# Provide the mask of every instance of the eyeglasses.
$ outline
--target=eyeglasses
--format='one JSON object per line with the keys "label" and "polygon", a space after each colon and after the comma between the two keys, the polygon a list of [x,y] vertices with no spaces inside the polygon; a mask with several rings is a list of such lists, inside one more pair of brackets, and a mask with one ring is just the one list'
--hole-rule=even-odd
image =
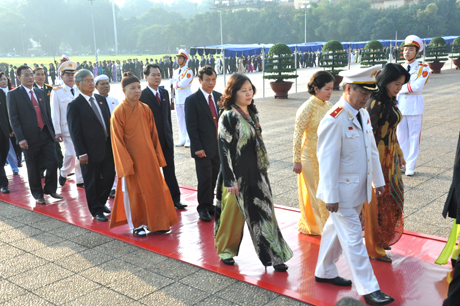
{"label": "eyeglasses", "polygon": [[34,76],[33,74],[22,74],[21,77],[26,78],[30,78]]}
{"label": "eyeglasses", "polygon": [[94,84],[94,80],[82,80],[81,83],[90,84]]}

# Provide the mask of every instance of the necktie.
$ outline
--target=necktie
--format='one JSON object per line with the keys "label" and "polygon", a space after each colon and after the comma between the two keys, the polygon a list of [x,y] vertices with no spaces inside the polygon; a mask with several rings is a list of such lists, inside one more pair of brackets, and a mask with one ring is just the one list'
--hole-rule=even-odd
{"label": "necktie", "polygon": [[407,71],[410,72],[410,70],[411,66],[409,65],[408,64]]}
{"label": "necktie", "polygon": [[40,107],[34,96],[33,91],[34,90],[30,90],[31,100],[35,109],[37,118],[38,126],[40,130],[42,130],[44,126],[44,123]]}
{"label": "necktie", "polygon": [[89,102],[90,100],[91,107],[96,115],[98,119],[103,127],[104,128],[105,136],[108,137],[107,130],[106,132],[106,127],[103,120],[95,103],[93,97],[90,97]]}
{"label": "necktie", "polygon": [[361,116],[360,112],[358,110],[358,112],[357,116],[356,116],[361,126],[361,128],[363,128]]}
{"label": "necktie", "polygon": [[218,138],[218,124],[217,115],[214,103],[212,97],[212,95],[209,95],[208,98],[208,104],[210,108],[211,113],[216,127],[216,135]]}
{"label": "necktie", "polygon": [[156,98],[159,104],[161,105],[161,102],[158,91],[156,94]]}
{"label": "necktie", "polygon": [[74,90],[75,89],[71,88],[71,92],[74,97]]}

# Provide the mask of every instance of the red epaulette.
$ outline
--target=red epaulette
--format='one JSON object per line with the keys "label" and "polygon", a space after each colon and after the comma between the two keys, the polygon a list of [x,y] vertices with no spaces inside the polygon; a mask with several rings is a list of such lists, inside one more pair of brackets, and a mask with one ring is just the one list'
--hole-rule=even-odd
{"label": "red epaulette", "polygon": [[335,118],[343,111],[343,107],[341,106],[338,107],[333,111],[329,114],[334,118]]}
{"label": "red epaulette", "polygon": [[426,64],[420,63],[419,65],[424,67],[428,67],[428,65]]}

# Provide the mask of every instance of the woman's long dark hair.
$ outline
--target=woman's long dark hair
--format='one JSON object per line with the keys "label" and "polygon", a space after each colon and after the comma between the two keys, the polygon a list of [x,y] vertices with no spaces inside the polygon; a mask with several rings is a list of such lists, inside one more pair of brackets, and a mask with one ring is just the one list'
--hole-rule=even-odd
{"label": "woman's long dark hair", "polygon": [[2,71],[0,71],[0,78],[4,75],[7,79],[7,84],[8,90],[11,90],[12,88],[12,83],[10,78]]}
{"label": "woman's long dark hair", "polygon": [[380,71],[376,77],[376,83],[379,89],[379,92],[375,94],[375,97],[379,99],[385,98],[389,98],[386,87],[390,83],[397,80],[402,76],[406,77],[404,83],[405,85],[410,79],[410,75],[404,67],[399,64],[388,63]]}
{"label": "woman's long dark hair", "polygon": [[[241,88],[246,81],[249,81],[252,87],[254,96],[256,93],[256,89],[252,82],[246,75],[239,73],[234,73],[230,78],[227,83],[227,85],[221,98],[218,104],[225,109],[229,110],[236,102],[236,94]],[[254,103],[254,98],[247,108],[255,114],[258,112]]]}

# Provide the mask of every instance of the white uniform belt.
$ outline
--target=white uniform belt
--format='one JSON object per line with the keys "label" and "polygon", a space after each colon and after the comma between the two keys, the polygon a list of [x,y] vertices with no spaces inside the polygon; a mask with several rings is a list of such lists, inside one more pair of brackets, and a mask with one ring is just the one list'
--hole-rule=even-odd
{"label": "white uniform belt", "polygon": [[183,90],[191,88],[189,87],[191,86],[186,86],[188,87],[178,88],[178,90]]}
{"label": "white uniform belt", "polygon": [[422,94],[421,90],[420,92],[412,92],[402,93],[402,95],[417,95]]}

